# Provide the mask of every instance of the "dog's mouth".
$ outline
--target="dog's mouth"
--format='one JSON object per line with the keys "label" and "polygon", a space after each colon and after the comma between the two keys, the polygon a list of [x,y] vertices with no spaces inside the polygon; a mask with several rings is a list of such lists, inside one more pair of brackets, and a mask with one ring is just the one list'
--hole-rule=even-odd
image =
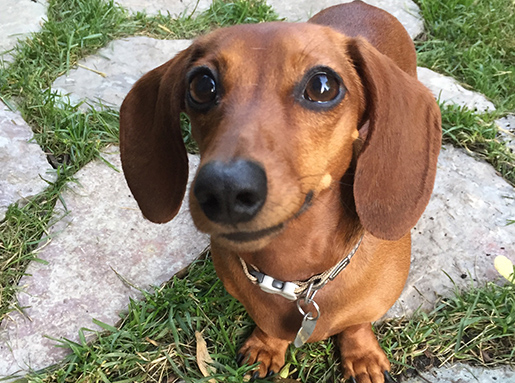
{"label": "dog's mouth", "polygon": [[311,205],[314,193],[313,191],[309,191],[306,195],[305,199],[302,205],[298,211],[291,217],[284,221],[276,225],[270,227],[255,231],[244,231],[229,233],[222,234],[219,236],[232,242],[243,243],[250,242],[259,240],[274,234],[278,233],[283,230],[288,222],[298,217],[308,209]]}

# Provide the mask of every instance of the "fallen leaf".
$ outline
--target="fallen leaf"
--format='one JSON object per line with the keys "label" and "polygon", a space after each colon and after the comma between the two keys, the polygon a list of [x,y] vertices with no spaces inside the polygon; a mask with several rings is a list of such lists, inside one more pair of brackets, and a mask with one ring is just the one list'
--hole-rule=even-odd
{"label": "fallen leaf", "polygon": [[281,369],[278,375],[282,378],[287,378],[289,375],[290,365],[292,364],[288,363]]}
{"label": "fallen leaf", "polygon": [[[196,331],[195,334],[197,344],[196,351],[196,357],[198,366],[201,372],[204,377],[208,377],[216,373],[216,369],[212,366],[213,360],[210,355],[207,349],[207,345],[201,333]],[[216,379],[210,379],[209,382],[212,383],[216,383]]]}
{"label": "fallen leaf", "polygon": [[509,281],[512,282],[514,281],[514,270],[512,261],[506,257],[501,255],[502,256],[497,256],[494,261],[494,265],[497,271],[505,278]]}

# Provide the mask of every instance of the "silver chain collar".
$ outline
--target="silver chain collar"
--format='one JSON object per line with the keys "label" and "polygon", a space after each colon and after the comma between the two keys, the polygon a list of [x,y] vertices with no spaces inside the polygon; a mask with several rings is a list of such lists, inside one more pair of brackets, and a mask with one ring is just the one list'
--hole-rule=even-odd
{"label": "silver chain collar", "polygon": [[363,239],[362,235],[350,253],[338,263],[330,269],[322,273],[313,276],[305,281],[301,281],[283,282],[261,272],[254,265],[250,265],[251,271],[245,262],[240,256],[239,259],[244,272],[247,277],[252,283],[257,285],[264,291],[271,294],[278,294],[292,301],[299,301],[302,297],[306,304],[311,303],[316,293],[330,281],[334,280],[348,265],[351,259],[357,251]]}

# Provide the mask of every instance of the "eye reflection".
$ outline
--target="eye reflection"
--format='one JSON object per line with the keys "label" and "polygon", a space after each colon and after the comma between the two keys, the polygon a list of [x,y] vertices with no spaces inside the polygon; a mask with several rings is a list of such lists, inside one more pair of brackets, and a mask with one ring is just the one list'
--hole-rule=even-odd
{"label": "eye reflection", "polygon": [[339,95],[340,91],[340,86],[338,80],[333,76],[327,73],[320,72],[322,73],[317,73],[310,78],[306,85],[304,96],[305,99],[314,102],[327,102],[335,99]]}
{"label": "eye reflection", "polygon": [[214,79],[210,75],[206,74],[199,74],[192,79],[190,83],[189,92],[191,97],[196,103],[200,104],[204,104],[209,103],[215,100],[217,94],[216,83]]}

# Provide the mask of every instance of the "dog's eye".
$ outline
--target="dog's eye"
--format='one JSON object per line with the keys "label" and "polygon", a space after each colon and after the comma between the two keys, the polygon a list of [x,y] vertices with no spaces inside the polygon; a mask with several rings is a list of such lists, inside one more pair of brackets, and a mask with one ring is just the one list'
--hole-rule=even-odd
{"label": "dog's eye", "polygon": [[340,93],[340,85],[337,79],[332,75],[324,72],[320,72],[313,75],[308,81],[305,88],[304,93],[304,98],[309,101],[321,103],[331,101],[337,98]]}
{"label": "dog's eye", "polygon": [[204,104],[208,104],[216,100],[217,92],[217,88],[216,83],[212,76],[208,74],[204,73],[199,73],[192,78],[190,82],[189,89],[189,93],[191,98],[195,103],[203,105]]}

